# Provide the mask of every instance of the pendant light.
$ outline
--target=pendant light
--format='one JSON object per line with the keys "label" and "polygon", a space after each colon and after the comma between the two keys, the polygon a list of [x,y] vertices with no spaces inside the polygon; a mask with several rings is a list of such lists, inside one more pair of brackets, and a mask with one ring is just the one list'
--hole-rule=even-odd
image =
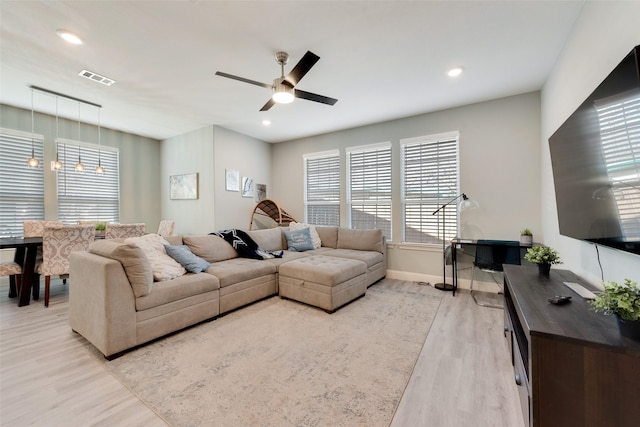
{"label": "pendant light", "polygon": [[52,170],[56,172],[57,172],[62,169],[63,165],[63,163],[59,161],[58,143],[59,131],[59,126],[58,121],[59,117],[58,104],[58,96],[56,96],[56,138],[54,142],[56,146],[56,158],[54,162],[52,162]]}
{"label": "pendant light", "polygon": [[31,134],[32,144],[31,157],[27,160],[27,164],[29,168],[37,168],[39,165],[39,160],[35,156],[35,152],[34,129],[34,100],[33,89],[31,89],[31,105],[32,109],[31,114],[32,130]]}
{"label": "pendant light", "polygon": [[[78,162],[75,166],[75,171],[78,172],[83,172],[85,168],[81,161],[81,148],[79,144],[78,146]],[[81,126],[80,117],[80,103],[78,103],[78,141],[80,141],[80,130]]]}
{"label": "pendant light", "polygon": [[103,166],[102,168],[101,163],[101,131],[100,112],[100,108],[98,108],[98,138],[99,146],[98,155],[99,153],[98,165],[95,169],[95,173],[98,175],[103,175],[105,171]]}

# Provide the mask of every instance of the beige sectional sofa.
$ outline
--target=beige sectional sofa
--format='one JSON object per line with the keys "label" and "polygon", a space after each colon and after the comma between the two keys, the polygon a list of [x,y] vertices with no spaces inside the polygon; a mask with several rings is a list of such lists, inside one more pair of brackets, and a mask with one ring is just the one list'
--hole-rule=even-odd
{"label": "beige sectional sofa", "polygon": [[[385,239],[380,230],[354,230],[336,227],[315,227],[321,242],[321,247],[301,252],[288,251],[285,235],[286,227],[247,232],[266,251],[284,251],[283,257],[263,260],[241,258],[232,246],[216,235],[173,236],[165,238],[170,245],[187,245],[192,253],[211,264],[203,273],[185,273],[169,280],[154,281],[154,268],[143,247],[130,242],[105,240],[94,242],[87,252],[74,252],[70,258],[69,322],[72,329],[87,339],[108,358],[116,357],[126,350],[173,332],[276,294],[320,307],[329,312],[365,294],[366,288],[385,276],[387,263]],[[281,277],[286,282],[280,283],[279,271],[286,264],[287,277]],[[332,258],[343,262],[330,262]],[[296,262],[308,258],[306,263]],[[312,268],[321,268],[314,273]]]}

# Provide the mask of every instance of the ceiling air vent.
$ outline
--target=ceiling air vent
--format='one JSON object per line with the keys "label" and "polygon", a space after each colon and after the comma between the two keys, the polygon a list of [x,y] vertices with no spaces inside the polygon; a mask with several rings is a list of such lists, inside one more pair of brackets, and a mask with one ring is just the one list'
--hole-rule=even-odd
{"label": "ceiling air vent", "polygon": [[81,76],[93,81],[109,86],[113,85],[116,82],[112,79],[108,78],[87,70],[83,70],[78,74]]}

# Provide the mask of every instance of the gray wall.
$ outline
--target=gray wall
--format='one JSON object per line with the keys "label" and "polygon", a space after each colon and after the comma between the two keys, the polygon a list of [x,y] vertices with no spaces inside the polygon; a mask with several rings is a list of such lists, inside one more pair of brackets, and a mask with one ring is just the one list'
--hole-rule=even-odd
{"label": "gray wall", "polygon": [[[225,191],[225,169],[237,170],[240,174],[240,181],[243,177],[251,177],[255,182],[270,185],[270,159],[271,147],[268,143],[216,126],[209,126],[204,128],[162,141],[162,163],[161,170],[162,192],[162,217],[176,221],[175,233],[180,234],[204,234],[227,228],[235,228],[248,229],[252,211],[256,204],[255,198],[242,197],[241,192]],[[174,174],[199,173],[199,196],[197,200],[169,200],[169,177]]]}
{"label": "gray wall", "polygon": [[[272,161],[273,187],[272,198],[300,222],[304,220],[303,193],[303,154],[340,148],[342,156],[342,182],[345,182],[344,148],[386,141],[392,141],[394,193],[393,200],[393,241],[389,248],[389,268],[396,277],[435,281],[442,280],[442,255],[440,247],[418,247],[400,243],[401,229],[399,139],[456,131],[460,132],[460,170],[461,190],[480,204],[480,209],[461,212],[461,238],[485,238],[518,240],[520,230],[526,227],[531,228],[537,241],[542,237],[540,214],[540,103],[539,92],[530,93],[372,125],[273,145]],[[342,221],[346,219],[346,211],[343,204]],[[346,193],[343,185],[342,198],[346,202]]]}
{"label": "gray wall", "polygon": [[[160,141],[109,129],[103,127],[100,132],[102,145],[118,148],[120,163],[120,223],[143,222],[147,224],[147,232],[156,232],[160,217],[160,172],[158,166],[160,162]],[[49,170],[50,161],[55,160],[55,143],[56,131],[55,116],[36,113],[34,121],[34,133],[44,135],[45,218],[50,220],[57,219],[56,174]],[[31,133],[31,111],[0,104],[0,127]],[[59,119],[59,137],[78,141],[78,121]],[[81,122],[81,138],[83,142],[98,143],[98,135],[97,126]]]}
{"label": "gray wall", "polygon": [[640,282],[640,256],[598,246],[602,268],[601,272],[595,245],[559,235],[555,196],[548,142],[549,137],[589,95],[628,53],[632,48],[640,43],[639,21],[640,13],[640,2],[624,2],[586,2],[582,12],[573,29],[571,35],[542,90],[541,153],[541,214],[545,239],[544,243],[558,249],[564,261],[563,267],[571,270],[586,279],[596,284],[602,279],[622,282],[625,277]]}

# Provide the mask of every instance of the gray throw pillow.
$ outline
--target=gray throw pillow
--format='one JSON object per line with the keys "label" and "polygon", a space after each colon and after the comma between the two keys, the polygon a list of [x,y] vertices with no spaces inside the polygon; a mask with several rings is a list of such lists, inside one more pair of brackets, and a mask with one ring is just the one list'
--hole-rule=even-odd
{"label": "gray throw pillow", "polygon": [[285,236],[287,241],[288,249],[291,251],[295,251],[300,252],[314,249],[314,247],[309,228],[304,228],[304,229],[289,231],[284,231]]}

